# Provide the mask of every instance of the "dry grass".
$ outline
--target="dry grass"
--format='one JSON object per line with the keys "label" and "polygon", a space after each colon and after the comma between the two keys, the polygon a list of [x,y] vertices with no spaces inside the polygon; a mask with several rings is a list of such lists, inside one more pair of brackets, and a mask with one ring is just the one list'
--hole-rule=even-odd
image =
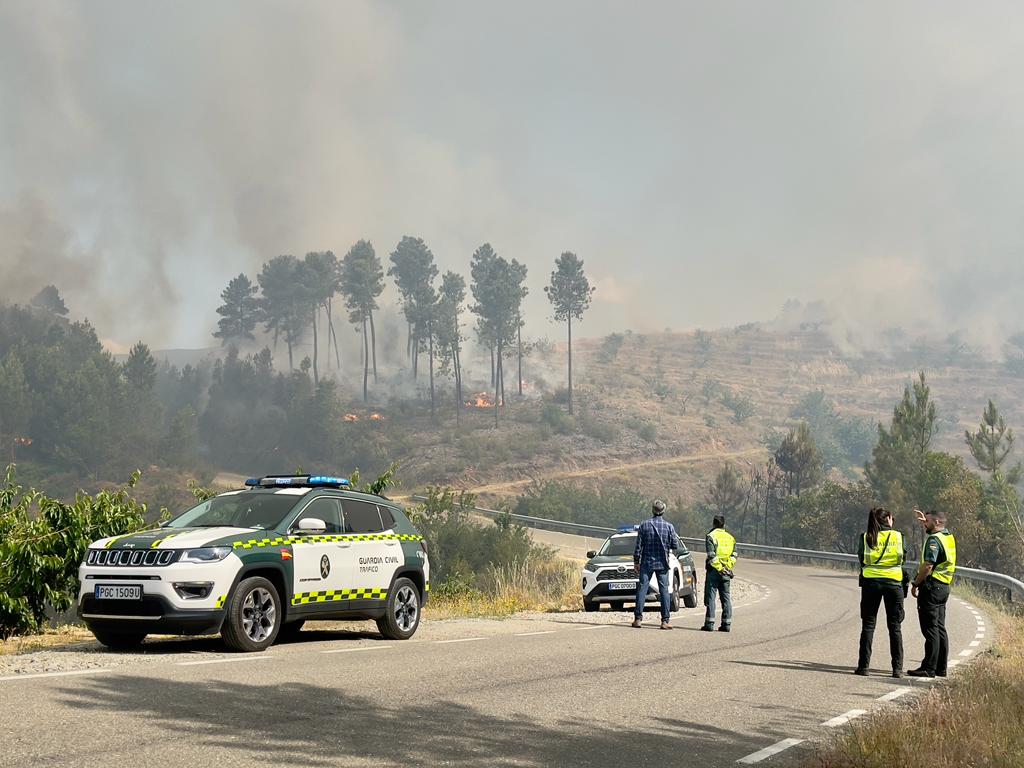
{"label": "dry grass", "polygon": [[57,627],[48,629],[40,634],[12,637],[5,640],[0,640],[0,656],[11,655],[66,646],[93,640],[93,634],[83,626],[69,625],[62,625]]}
{"label": "dry grass", "polygon": [[[986,602],[985,606],[996,628],[996,639],[993,649],[956,673],[947,684],[940,684],[901,708],[883,710],[856,723],[806,761],[804,766],[827,766],[831,768],[890,768],[894,766],[926,764],[972,768],[1019,768],[1024,762],[1024,617],[1008,613],[1004,608]],[[981,603],[982,599],[972,596],[971,601]]]}
{"label": "dry grass", "polygon": [[479,589],[465,591],[452,595],[432,594],[426,609],[426,616],[432,619],[472,617],[500,617],[526,611],[552,612],[581,610],[578,564],[564,559],[539,560],[530,558],[501,568],[491,567],[481,578]]}

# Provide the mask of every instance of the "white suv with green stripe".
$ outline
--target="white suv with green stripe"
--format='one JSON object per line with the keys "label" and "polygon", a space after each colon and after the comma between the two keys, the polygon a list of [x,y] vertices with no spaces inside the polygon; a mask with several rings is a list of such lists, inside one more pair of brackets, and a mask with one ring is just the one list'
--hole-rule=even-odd
{"label": "white suv with green stripe", "polygon": [[120,648],[138,645],[149,634],[221,634],[227,646],[240,651],[262,651],[279,637],[297,632],[306,620],[375,620],[381,633],[389,639],[407,639],[415,633],[429,589],[429,566],[425,543],[399,506],[383,497],[350,490],[347,479],[306,475],[257,477],[246,482],[247,488],[215,495],[157,529],[100,540],[91,544],[80,570],[79,614],[102,644]]}

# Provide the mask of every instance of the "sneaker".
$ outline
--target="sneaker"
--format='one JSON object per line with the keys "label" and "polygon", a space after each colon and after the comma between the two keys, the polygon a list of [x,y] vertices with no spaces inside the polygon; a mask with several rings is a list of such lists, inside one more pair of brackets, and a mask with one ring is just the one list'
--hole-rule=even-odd
{"label": "sneaker", "polygon": [[858,668],[854,670],[853,674],[860,676],[868,676],[868,670],[865,668]]}
{"label": "sneaker", "polygon": [[709,632],[714,631],[714,630],[713,626],[704,625],[699,629],[702,631]]}
{"label": "sneaker", "polygon": [[731,632],[730,625],[723,625],[721,626],[720,626],[718,631],[723,632]]}
{"label": "sneaker", "polygon": [[907,670],[906,674],[912,677],[929,678],[933,678],[936,676],[935,673],[927,670],[918,669]]}
{"label": "sneaker", "polygon": [[660,629],[665,630],[670,630],[674,628],[668,623],[670,622],[662,622],[660,628]]}
{"label": "sneaker", "polygon": [[640,619],[634,619],[634,620],[631,625],[634,628],[640,628],[642,627],[642,623]]}

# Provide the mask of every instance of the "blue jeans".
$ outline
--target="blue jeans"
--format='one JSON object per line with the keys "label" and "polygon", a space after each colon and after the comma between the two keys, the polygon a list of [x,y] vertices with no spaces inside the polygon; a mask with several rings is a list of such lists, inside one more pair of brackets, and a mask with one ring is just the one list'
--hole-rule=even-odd
{"label": "blue jeans", "polygon": [[724,578],[716,570],[709,570],[706,575],[704,597],[706,608],[705,626],[714,626],[716,610],[716,596],[720,597],[722,605],[722,626],[730,626],[732,617],[732,607],[730,585],[732,580]]}
{"label": "blue jeans", "polygon": [[656,570],[649,566],[640,566],[634,615],[637,620],[641,620],[652,575],[657,574],[658,586],[661,609],[661,617],[663,622],[668,622],[670,617],[670,601],[668,575],[668,569]]}

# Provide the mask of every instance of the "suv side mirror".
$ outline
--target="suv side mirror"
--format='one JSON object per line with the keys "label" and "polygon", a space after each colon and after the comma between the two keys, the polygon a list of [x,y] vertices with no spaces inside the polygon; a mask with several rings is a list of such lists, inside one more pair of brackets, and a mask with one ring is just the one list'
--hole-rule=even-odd
{"label": "suv side mirror", "polygon": [[317,518],[303,518],[298,521],[297,532],[307,534],[321,534],[326,532],[327,527],[325,521]]}
{"label": "suv side mirror", "polygon": [[587,558],[589,559],[595,557],[597,553],[593,550],[592,550],[586,553]]}

